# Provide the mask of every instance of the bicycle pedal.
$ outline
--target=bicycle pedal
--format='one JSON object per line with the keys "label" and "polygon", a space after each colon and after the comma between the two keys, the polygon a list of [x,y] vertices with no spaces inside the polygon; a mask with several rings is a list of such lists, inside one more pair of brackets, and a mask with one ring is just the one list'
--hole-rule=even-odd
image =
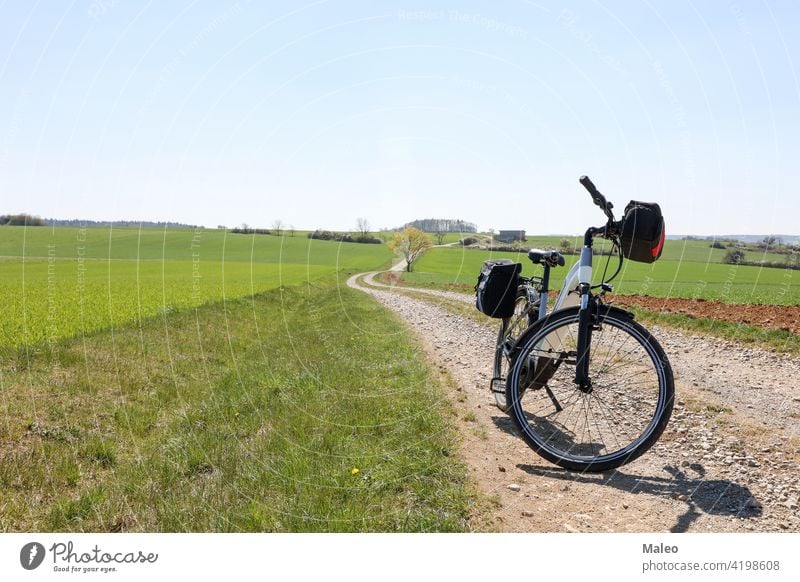
{"label": "bicycle pedal", "polygon": [[505,394],[505,380],[502,378],[493,378],[490,383],[490,388],[493,393]]}

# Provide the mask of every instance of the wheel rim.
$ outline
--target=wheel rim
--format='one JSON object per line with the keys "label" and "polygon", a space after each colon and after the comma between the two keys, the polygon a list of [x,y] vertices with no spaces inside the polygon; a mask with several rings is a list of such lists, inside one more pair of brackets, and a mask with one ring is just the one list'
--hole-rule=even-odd
{"label": "wheel rim", "polygon": [[[593,332],[589,371],[593,384],[591,393],[580,392],[574,383],[577,328],[577,316],[565,320],[555,321],[542,327],[525,345],[510,380],[524,389],[522,397],[513,399],[514,414],[520,427],[534,444],[536,449],[547,454],[554,460],[565,460],[583,464],[612,462],[636,456],[637,450],[653,436],[666,405],[666,380],[656,348],[635,327],[626,325],[624,321],[606,318],[599,330]],[[550,372],[557,363],[557,368],[549,379],[541,371]]]}
{"label": "wheel rim", "polygon": [[516,341],[528,326],[528,318],[526,315],[528,308],[528,302],[527,297],[521,296],[516,299],[515,306],[514,317],[504,320],[502,329],[498,341],[498,351],[495,363],[495,377],[506,378],[509,365],[509,355],[507,350],[503,349],[504,344],[512,343]]}
{"label": "wheel rim", "polygon": [[[527,328],[529,321],[528,310],[529,306],[527,294],[516,297],[514,315],[510,318],[504,320],[498,337],[494,365],[494,378],[500,379],[504,387],[507,380],[510,364],[510,348]],[[498,406],[506,412],[508,407],[508,401],[505,390],[493,392]]]}

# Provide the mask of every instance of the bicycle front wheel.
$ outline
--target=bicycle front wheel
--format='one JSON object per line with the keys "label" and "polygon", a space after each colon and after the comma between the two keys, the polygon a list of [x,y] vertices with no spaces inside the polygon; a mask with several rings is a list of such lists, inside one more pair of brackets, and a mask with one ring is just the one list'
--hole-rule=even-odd
{"label": "bicycle front wheel", "polygon": [[509,377],[509,412],[527,442],[538,454],[557,465],[572,470],[597,472],[613,469],[638,458],[658,440],[669,420],[674,402],[674,379],[668,359],[658,342],[625,311],[598,305],[597,323],[593,328],[589,358],[590,389],[581,390],[575,383],[579,309],[569,308],[554,313],[519,340]]}

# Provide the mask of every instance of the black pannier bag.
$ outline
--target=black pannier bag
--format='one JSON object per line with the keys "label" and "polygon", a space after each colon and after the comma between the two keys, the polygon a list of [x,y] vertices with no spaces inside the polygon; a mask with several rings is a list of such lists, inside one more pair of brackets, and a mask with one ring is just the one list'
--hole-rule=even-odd
{"label": "black pannier bag", "polygon": [[626,206],[620,235],[623,256],[630,260],[647,263],[653,263],[662,255],[665,237],[665,228],[664,219],[658,204],[635,201],[632,201]]}
{"label": "black pannier bag", "polygon": [[515,263],[508,259],[485,260],[475,288],[476,294],[476,307],[483,313],[495,318],[505,318],[513,316],[519,274],[522,268],[521,263]]}

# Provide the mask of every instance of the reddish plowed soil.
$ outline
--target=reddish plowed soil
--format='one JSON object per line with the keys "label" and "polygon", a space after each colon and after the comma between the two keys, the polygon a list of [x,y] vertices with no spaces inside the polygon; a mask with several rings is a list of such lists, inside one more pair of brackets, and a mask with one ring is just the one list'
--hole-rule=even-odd
{"label": "reddish plowed soil", "polygon": [[717,301],[710,301],[701,299],[661,298],[636,295],[615,295],[614,304],[639,307],[654,311],[683,314],[694,317],[701,317],[747,324],[762,327],[787,330],[800,335],[800,306],[753,305],[730,304]]}

